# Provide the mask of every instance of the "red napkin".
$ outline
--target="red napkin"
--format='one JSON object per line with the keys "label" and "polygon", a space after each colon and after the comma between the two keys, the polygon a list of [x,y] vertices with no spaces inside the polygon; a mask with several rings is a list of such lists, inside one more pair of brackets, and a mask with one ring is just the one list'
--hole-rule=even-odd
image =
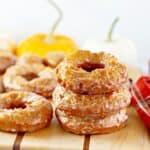
{"label": "red napkin", "polygon": [[131,87],[131,94],[132,96],[131,103],[136,109],[140,118],[142,119],[145,125],[149,128],[150,128],[150,76],[143,76],[139,78]]}

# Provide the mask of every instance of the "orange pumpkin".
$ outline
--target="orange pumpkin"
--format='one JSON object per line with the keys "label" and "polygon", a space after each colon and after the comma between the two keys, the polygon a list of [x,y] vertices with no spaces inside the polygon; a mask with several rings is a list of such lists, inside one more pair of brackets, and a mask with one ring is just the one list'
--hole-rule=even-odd
{"label": "orange pumpkin", "polygon": [[36,54],[42,57],[46,55],[49,52],[58,51],[62,51],[66,53],[67,54],[69,53],[77,50],[77,47],[74,41],[70,38],[66,36],[62,35],[53,35],[52,40],[53,41],[49,43],[45,40],[47,36],[46,34],[36,34],[38,35],[34,35],[23,41],[19,46],[17,52],[18,57],[24,53],[31,53]]}
{"label": "orange pumpkin", "polygon": [[58,25],[62,19],[62,12],[60,8],[52,1],[54,0],[49,0],[50,4],[56,9],[59,15],[58,19],[54,23],[51,30],[49,34],[37,34],[30,37],[23,41],[19,46],[17,52],[18,57],[24,53],[31,53],[36,54],[43,57],[44,56],[49,52],[57,51],[61,51],[66,53],[67,54],[69,53],[77,50],[77,46],[74,41],[70,38],[66,36],[62,35],[55,35],[54,32],[56,29]]}

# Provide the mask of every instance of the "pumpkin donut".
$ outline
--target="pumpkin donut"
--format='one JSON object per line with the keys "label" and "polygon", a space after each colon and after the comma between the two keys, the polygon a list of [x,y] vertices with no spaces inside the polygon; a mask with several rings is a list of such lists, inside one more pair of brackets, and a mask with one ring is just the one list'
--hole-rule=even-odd
{"label": "pumpkin donut", "polygon": [[12,65],[14,65],[16,62],[16,56],[11,53],[11,52],[3,50],[0,50],[0,74],[3,74],[6,70],[6,69]]}
{"label": "pumpkin donut", "polygon": [[126,114],[126,109],[123,109],[119,111],[119,112],[108,117],[102,119],[100,118],[95,119],[92,117],[87,116],[83,118],[81,117],[74,116],[68,115],[63,111],[62,111],[57,108],[56,107],[55,114],[56,112],[56,116],[59,122],[61,127],[66,131],[76,134],[85,134],[83,135],[92,134],[99,134],[110,133],[118,130],[122,128],[126,125],[128,118],[128,117]]}
{"label": "pumpkin donut", "polygon": [[111,93],[109,93],[98,95],[83,95],[74,93],[71,91],[67,90],[61,86],[59,84],[55,89],[53,93],[53,99],[54,103],[58,109],[64,111],[66,114],[80,117],[89,116],[96,118],[103,118],[117,112],[122,109],[126,107],[130,104],[130,95],[129,91],[125,87],[121,87],[115,91]]}
{"label": "pumpkin donut", "polygon": [[30,65],[16,65],[9,68],[6,72],[3,78],[3,80],[4,86],[6,91],[17,90],[29,91],[34,92],[38,94],[48,98],[51,97],[53,91],[56,86],[56,81],[54,72],[52,69],[41,64],[34,64]]}
{"label": "pumpkin donut", "polygon": [[31,132],[36,131],[45,127],[49,125],[52,118],[52,114],[53,114],[51,103],[48,101],[43,97],[36,94],[30,92],[15,91],[6,93],[0,95],[0,130],[4,131],[13,132]]}
{"label": "pumpkin donut", "polygon": [[44,58],[43,60],[45,65],[50,66],[48,67],[55,68],[65,57],[65,53],[63,52],[49,52]]}
{"label": "pumpkin donut", "polygon": [[66,88],[73,91],[73,92],[81,94],[97,94],[110,92],[114,91],[124,83],[128,82],[128,76],[126,66],[120,63],[119,62],[116,57],[108,53],[103,52],[97,53],[92,53],[89,51],[84,51],[80,50],[76,52],[71,54],[65,58],[63,62],[60,63],[56,69],[56,73],[58,80],[59,83]]}
{"label": "pumpkin donut", "polygon": [[33,54],[27,53],[25,54],[24,54],[18,59],[17,64],[24,64],[22,65],[27,64],[43,64],[43,60],[38,56]]}

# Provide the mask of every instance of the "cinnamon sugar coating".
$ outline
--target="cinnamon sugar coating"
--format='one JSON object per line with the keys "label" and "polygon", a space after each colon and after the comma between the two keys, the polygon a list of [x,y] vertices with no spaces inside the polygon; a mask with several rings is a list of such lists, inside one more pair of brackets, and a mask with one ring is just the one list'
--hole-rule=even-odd
{"label": "cinnamon sugar coating", "polygon": [[121,110],[117,113],[105,118],[101,119],[102,118],[93,119],[93,118],[88,116],[83,118],[82,117],[78,117],[70,115],[67,115],[65,112],[58,109],[56,109],[55,114],[56,112],[56,116],[59,122],[61,127],[66,131],[69,132],[76,134],[85,134],[83,135],[90,134],[99,134],[110,133],[118,130],[122,128],[126,125],[128,118],[128,117],[126,114],[126,109],[123,109]]}
{"label": "cinnamon sugar coating", "polygon": [[73,93],[72,91],[68,90],[59,85],[55,88],[55,89],[53,93],[53,100],[58,109],[64,111],[66,114],[71,115],[77,116],[79,117],[90,116],[94,118],[103,118],[117,112],[118,111],[126,107],[130,104],[130,95],[129,91],[125,87],[121,87],[115,91],[111,93],[95,95],[84,95]]}
{"label": "cinnamon sugar coating", "polygon": [[3,80],[4,86],[7,91],[15,90],[28,91],[34,92],[45,97],[51,97],[53,91],[56,86],[57,82],[56,81],[54,70],[41,64],[34,64],[30,65],[25,64],[27,65],[16,65],[9,68],[6,72],[3,78]]}
{"label": "cinnamon sugar coating", "polygon": [[4,131],[13,132],[31,132],[36,131],[45,127],[49,125],[52,118],[52,114],[53,114],[51,103],[43,97],[33,93],[29,92],[16,91],[12,91],[12,92],[5,93],[0,95],[0,130]]}
{"label": "cinnamon sugar coating", "polygon": [[114,91],[123,84],[127,82],[128,78],[127,69],[125,65],[120,63],[117,59],[117,58],[112,55],[108,53],[102,52],[96,53],[92,53],[89,51],[84,51],[80,50],[74,53],[73,53],[68,56],[60,63],[56,69],[56,73],[58,80],[59,83],[67,89],[71,90],[76,93],[83,94],[97,94],[110,92]]}

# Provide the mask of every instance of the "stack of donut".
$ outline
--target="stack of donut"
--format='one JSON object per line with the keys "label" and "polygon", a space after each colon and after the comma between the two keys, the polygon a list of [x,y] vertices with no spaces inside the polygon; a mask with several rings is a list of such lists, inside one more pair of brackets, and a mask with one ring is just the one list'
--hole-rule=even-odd
{"label": "stack of donut", "polygon": [[35,55],[31,54],[26,54],[22,56],[18,59],[15,55],[8,51],[0,50],[0,130],[4,131],[13,132],[33,132],[48,126],[52,118],[53,112],[52,106],[50,101],[53,91],[57,83],[54,69],[57,65],[64,57],[63,53],[58,53],[49,54],[43,59]]}
{"label": "stack of donut", "polygon": [[53,93],[53,98],[56,108],[55,112],[58,120],[62,128],[67,131],[76,134],[96,134],[109,133],[120,129],[126,125],[128,118],[127,111],[127,107],[130,102],[130,94],[127,87],[125,85],[128,81],[128,76],[126,66],[120,63],[115,57],[110,54],[102,52],[98,53],[93,53],[86,51],[80,50],[68,56],[58,65],[56,69],[56,73],[57,79],[59,83],[55,89]]}

